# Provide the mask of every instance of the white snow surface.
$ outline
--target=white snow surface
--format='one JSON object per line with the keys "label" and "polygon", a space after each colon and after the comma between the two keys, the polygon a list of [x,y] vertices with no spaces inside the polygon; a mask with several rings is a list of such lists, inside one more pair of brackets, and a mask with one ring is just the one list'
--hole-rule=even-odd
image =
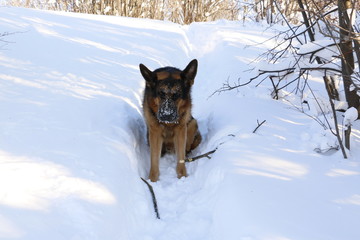
{"label": "white snow surface", "polygon": [[[173,23],[153,20],[77,14],[2,7],[0,11],[0,32],[14,33],[1,38],[0,61],[0,239],[53,240],[82,240],[87,239],[116,240],[176,240],[356,240],[360,239],[360,134],[358,121],[353,122],[350,157],[344,160],[340,151],[323,154],[316,153],[314,149],[321,145],[328,145],[336,138],[322,129],[318,123],[283,100],[275,101],[270,98],[271,84],[267,80],[257,88],[254,83],[234,91],[211,95],[226,82],[246,82],[257,73],[246,70],[256,67],[256,56],[273,46],[271,41],[259,44],[273,35],[277,26],[269,28],[253,23],[221,21],[181,26]],[[175,169],[175,157],[170,155],[161,158],[160,181],[152,183],[158,202],[161,220],[156,219],[149,190],[139,177],[147,178],[149,169],[149,149],[146,143],[146,132],[141,106],[144,83],[138,68],[140,62],[152,69],[165,66],[184,68],[195,57],[199,62],[198,74],[193,87],[193,115],[198,119],[203,141],[193,156],[218,148],[211,159],[204,158],[187,164],[189,177],[177,179]],[[253,133],[259,122],[267,120]],[[319,79],[318,89],[323,89]]]}
{"label": "white snow surface", "polygon": [[350,125],[355,121],[357,120],[358,116],[358,112],[356,108],[352,107],[348,108],[344,114],[344,122],[345,126],[349,126]]}

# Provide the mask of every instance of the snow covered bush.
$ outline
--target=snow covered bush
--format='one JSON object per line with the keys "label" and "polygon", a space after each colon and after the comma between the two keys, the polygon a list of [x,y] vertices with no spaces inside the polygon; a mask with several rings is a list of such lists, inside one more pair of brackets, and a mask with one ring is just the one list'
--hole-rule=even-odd
{"label": "snow covered bush", "polygon": [[[337,139],[339,145],[329,144],[331,149],[340,147],[346,159],[346,154],[342,143],[345,139],[346,148],[350,148],[349,132],[345,133],[344,139],[338,125],[338,117],[342,115],[336,111],[344,111],[349,107],[354,107],[356,111],[360,109],[359,95],[355,94],[359,90],[358,85],[359,67],[355,68],[353,55],[359,51],[357,47],[359,34],[356,26],[350,25],[355,23],[355,19],[348,20],[347,10],[353,14],[359,7],[358,1],[353,1],[353,5],[349,4],[346,11],[340,0],[337,8],[335,1],[325,5],[323,1],[307,3],[299,0],[296,5],[302,14],[301,24],[294,25],[290,22],[296,22],[291,16],[282,13],[282,20],[286,22],[286,26],[272,40],[277,40],[277,45],[264,53],[259,58],[255,76],[244,84],[226,85],[222,90],[238,88],[256,80],[263,81],[267,78],[272,84],[272,98],[277,99],[285,99],[293,104],[295,108],[303,112],[315,120],[326,131],[330,131]],[[271,5],[279,10],[283,1],[259,1]],[[323,85],[323,91],[314,91],[315,85]],[[319,152],[327,151],[320,148]],[[353,42],[356,47],[351,47]],[[355,76],[353,81],[352,76]],[[354,14],[348,16],[355,16]]]}

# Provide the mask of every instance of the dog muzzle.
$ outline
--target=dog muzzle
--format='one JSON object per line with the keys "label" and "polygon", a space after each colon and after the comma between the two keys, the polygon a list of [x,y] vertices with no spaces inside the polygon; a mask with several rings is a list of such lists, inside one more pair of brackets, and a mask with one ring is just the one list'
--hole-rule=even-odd
{"label": "dog muzzle", "polygon": [[170,123],[177,124],[178,122],[178,116],[177,109],[176,105],[174,101],[170,99],[165,99],[160,105],[157,115],[159,122],[164,123]]}

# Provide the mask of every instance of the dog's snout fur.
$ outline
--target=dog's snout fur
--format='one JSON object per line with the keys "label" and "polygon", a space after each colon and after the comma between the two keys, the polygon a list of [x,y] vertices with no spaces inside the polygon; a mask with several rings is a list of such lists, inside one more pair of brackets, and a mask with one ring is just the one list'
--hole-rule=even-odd
{"label": "dog's snout fur", "polygon": [[161,102],[157,115],[159,122],[168,123],[178,123],[178,113],[176,105],[174,101],[168,98]]}

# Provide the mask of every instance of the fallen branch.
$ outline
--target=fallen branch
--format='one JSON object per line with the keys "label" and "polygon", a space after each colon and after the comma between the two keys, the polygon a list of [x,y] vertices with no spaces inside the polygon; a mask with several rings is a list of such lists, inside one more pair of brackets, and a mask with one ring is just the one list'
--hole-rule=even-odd
{"label": "fallen branch", "polygon": [[255,133],[259,127],[265,123],[266,121],[267,120],[263,120],[260,124],[258,120],[257,119],[258,126],[254,129],[253,133]]}
{"label": "fallen branch", "polygon": [[154,210],[156,214],[157,219],[160,219],[160,217],[158,209],[157,202],[153,188],[146,180],[141,177],[142,181],[147,185],[152,196],[153,206],[154,204]]}
{"label": "fallen branch", "polygon": [[211,158],[209,155],[214,153],[217,149],[217,148],[213,150],[208,152],[195,157],[189,158],[184,159],[185,162],[192,162],[198,159],[206,157],[209,159]]}

